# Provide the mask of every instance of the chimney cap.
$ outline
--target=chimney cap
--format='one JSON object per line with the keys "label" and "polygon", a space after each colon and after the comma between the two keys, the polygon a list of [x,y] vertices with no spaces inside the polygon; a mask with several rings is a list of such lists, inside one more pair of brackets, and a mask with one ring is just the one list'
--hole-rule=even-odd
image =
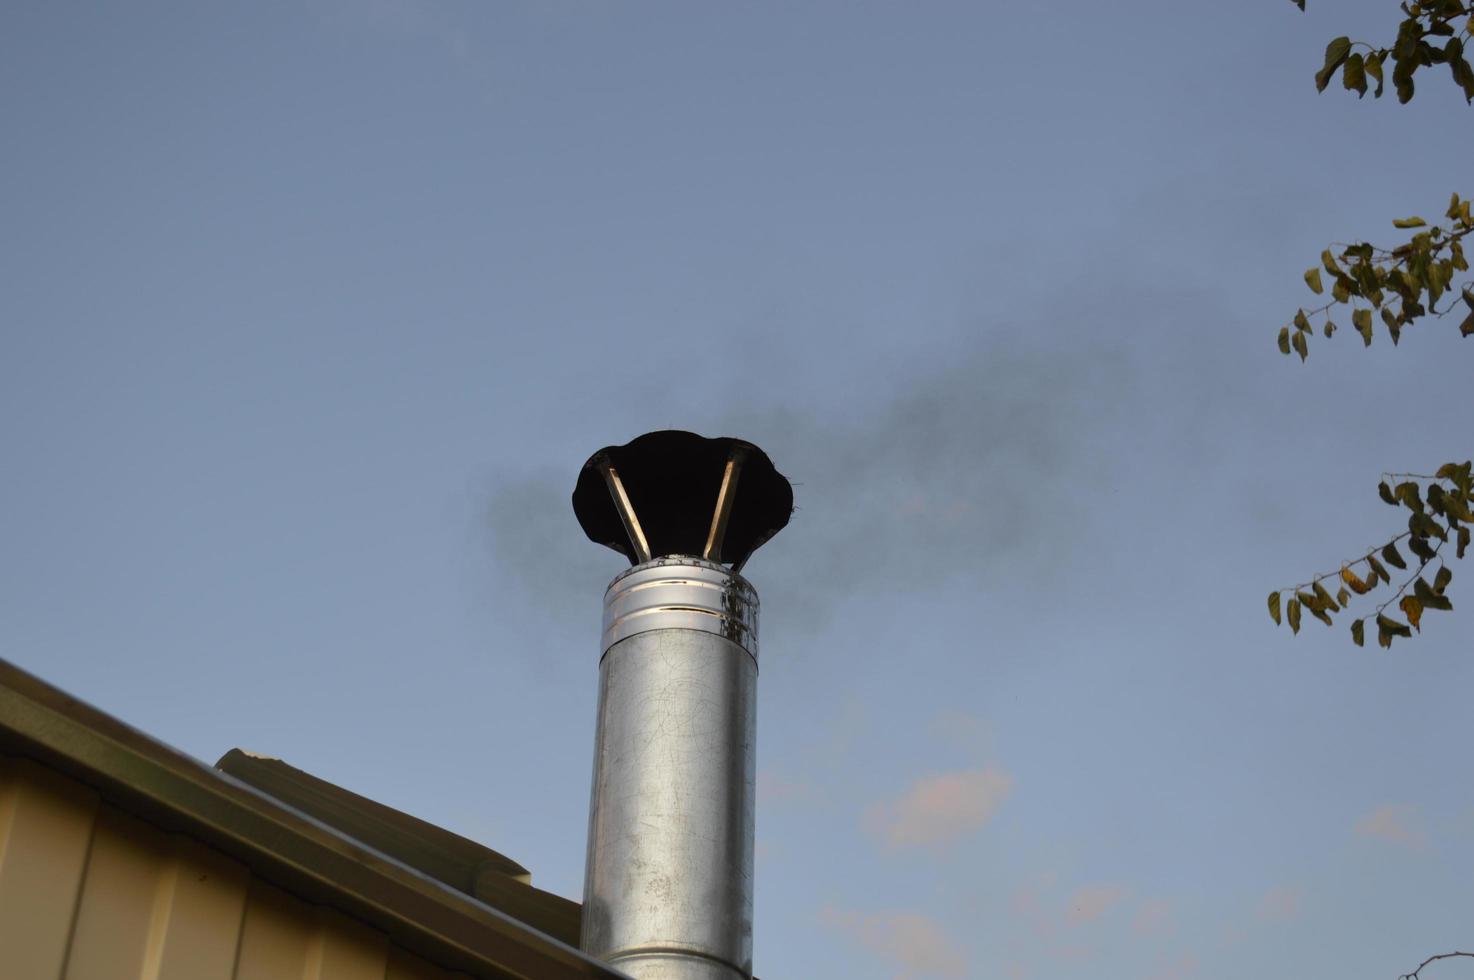
{"label": "chimney cap", "polygon": [[658,430],[640,436],[623,445],[603,447],[584,464],[572,496],[574,512],[589,539],[624,554],[634,565],[660,557],[689,556],[726,564],[739,571],[754,550],[787,525],[793,508],[792,487],[758,446],[737,438],[708,438],[683,430]]}

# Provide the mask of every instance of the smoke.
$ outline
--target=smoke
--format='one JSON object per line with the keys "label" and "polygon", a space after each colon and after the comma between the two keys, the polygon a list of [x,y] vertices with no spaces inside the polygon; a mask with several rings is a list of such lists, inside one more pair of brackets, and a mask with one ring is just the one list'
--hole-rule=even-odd
{"label": "smoke", "polygon": [[965,351],[918,374],[848,417],[824,419],[790,412],[736,423],[763,447],[796,484],[797,511],[789,527],[753,560],[763,586],[783,588],[788,605],[800,599],[809,607],[804,618],[821,622],[834,602],[881,585],[889,591],[923,588],[960,579],[982,585],[1006,578],[1047,585],[1089,520],[1093,477],[1105,461],[1091,438],[1111,408],[1111,385],[1122,380],[1120,360],[1105,354],[1059,354],[994,345]]}
{"label": "smoke", "polygon": [[[856,391],[842,410],[783,408],[715,417],[704,429],[698,419],[685,423],[709,435],[737,435],[761,445],[795,486],[796,512],[788,528],[758,552],[747,570],[763,594],[782,594],[783,625],[820,628],[838,602],[881,586],[890,592],[961,581],[983,585],[1005,581],[1047,587],[1088,527],[1107,454],[1096,447],[1104,424],[1130,384],[1124,358],[1106,351],[1050,352],[979,340],[936,361],[894,366],[885,380]],[[571,464],[566,473],[541,472],[509,480],[494,490],[487,515],[494,553],[525,583],[529,595],[555,609],[588,607],[624,561],[610,551],[601,562],[572,517],[568,498],[576,471]]]}

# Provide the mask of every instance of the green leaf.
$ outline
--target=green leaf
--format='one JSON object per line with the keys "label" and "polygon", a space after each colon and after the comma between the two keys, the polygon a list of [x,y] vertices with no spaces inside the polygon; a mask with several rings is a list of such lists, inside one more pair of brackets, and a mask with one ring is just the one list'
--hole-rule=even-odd
{"label": "green leaf", "polygon": [[1330,250],[1323,250],[1321,257],[1323,266],[1325,271],[1333,275],[1340,275],[1341,271]]}
{"label": "green leaf", "polygon": [[[1408,523],[1409,529],[1412,534],[1410,545],[1413,540],[1421,539],[1426,542],[1429,538],[1437,538],[1441,540],[1446,540],[1446,534],[1442,526],[1426,513],[1414,513],[1409,516]],[[1418,548],[1413,548],[1416,554]]]}
{"label": "green leaf", "polygon": [[1404,570],[1408,567],[1406,562],[1401,555],[1396,546],[1395,542],[1389,542],[1381,551],[1381,556],[1387,563]]}
{"label": "green leaf", "polygon": [[1447,597],[1431,588],[1423,578],[1419,577],[1414,585],[1414,596],[1424,607],[1444,611],[1449,611],[1453,608],[1451,602]]}
{"label": "green leaf", "polygon": [[1435,514],[1444,515],[1446,508],[1446,496],[1442,486],[1437,483],[1431,483],[1427,489],[1427,505]]}
{"label": "green leaf", "polygon": [[1358,309],[1353,311],[1352,316],[1353,325],[1364,340],[1364,346],[1370,346],[1372,339],[1372,315],[1370,309]]}
{"label": "green leaf", "polygon": [[1373,78],[1377,84],[1373,97],[1379,98],[1383,95],[1384,89],[1382,54],[1374,54],[1366,56],[1364,67],[1365,73]]}
{"label": "green leaf", "polygon": [[1405,71],[1400,70],[1403,64],[1408,64],[1408,62],[1400,62],[1394,70],[1393,79],[1399,102],[1404,105],[1412,100],[1415,94],[1415,85],[1412,78],[1411,70]]}
{"label": "green leaf", "polygon": [[1394,227],[1401,229],[1408,229],[1422,227],[1426,226],[1426,221],[1420,217],[1411,217],[1407,218],[1393,220]]}
{"label": "green leaf", "polygon": [[1339,606],[1333,596],[1328,592],[1320,582],[1313,583],[1313,590],[1316,598],[1320,600],[1317,609],[1325,609],[1329,608],[1332,611],[1339,611]]}
{"label": "green leaf", "polygon": [[1445,591],[1453,576],[1451,570],[1446,566],[1439,568],[1439,570],[1435,575],[1433,586],[1434,591],[1441,594]]}
{"label": "green leaf", "polygon": [[1459,521],[1474,522],[1474,513],[1471,513],[1463,497],[1456,492],[1443,495],[1444,509],[1448,516]]}
{"label": "green leaf", "polygon": [[1460,324],[1460,332],[1461,336],[1467,337],[1474,334],[1474,313],[1470,313]]}
{"label": "green leaf", "polygon": [[1364,620],[1358,619],[1351,624],[1351,632],[1354,643],[1358,646],[1364,646]]}
{"label": "green leaf", "polygon": [[1292,598],[1287,602],[1285,611],[1288,622],[1293,634],[1298,634],[1301,618],[1301,605],[1298,600]]}
{"label": "green leaf", "polygon": [[1323,327],[1323,335],[1327,338],[1331,338],[1337,329],[1336,325],[1328,316]]}
{"label": "green leaf", "polygon": [[1471,66],[1468,60],[1462,57],[1450,60],[1450,66],[1455,83],[1459,85],[1466,97],[1466,102],[1474,103],[1474,66]]}
{"label": "green leaf", "polygon": [[1381,499],[1386,503],[1397,507],[1398,501],[1389,485],[1384,481],[1379,483],[1378,488],[1378,492]]}
{"label": "green leaf", "polygon": [[1391,619],[1383,614],[1378,614],[1376,618],[1379,628],[1394,636],[1407,637],[1412,637],[1412,632],[1409,626],[1395,620]]}
{"label": "green leaf", "polygon": [[1325,54],[1325,61],[1323,67],[1315,76],[1315,80],[1318,91],[1324,91],[1328,84],[1331,77],[1347,58],[1351,49],[1351,40],[1347,37],[1337,37],[1328,44]]}
{"label": "green leaf", "polygon": [[1425,562],[1432,561],[1437,553],[1429,546],[1425,537],[1415,535],[1410,537],[1408,542],[1409,548],[1419,559]]}
{"label": "green leaf", "polygon": [[1349,91],[1357,91],[1360,99],[1366,94],[1367,86],[1364,59],[1362,55],[1358,53],[1350,56],[1345,62],[1342,73],[1343,87]]}
{"label": "green leaf", "polygon": [[1435,520],[1427,513],[1413,513],[1409,518],[1409,528],[1415,538],[1447,540],[1447,534],[1442,525]]}
{"label": "green leaf", "polygon": [[1268,607],[1270,615],[1276,625],[1281,625],[1281,596],[1278,590],[1269,594],[1268,599]]}
{"label": "green leaf", "polygon": [[1301,358],[1302,362],[1306,360],[1308,353],[1307,345],[1304,332],[1296,332],[1293,336],[1292,341],[1292,345]]}
{"label": "green leaf", "polygon": [[1471,535],[1469,527],[1460,527],[1457,533],[1457,544],[1456,555],[1460,560],[1464,557],[1466,550],[1470,544],[1471,540]]}
{"label": "green leaf", "polygon": [[1383,582],[1390,584],[1391,579],[1385,568],[1373,554],[1367,554],[1366,560],[1374,576],[1368,583],[1370,586],[1374,586],[1378,577]]}
{"label": "green leaf", "polygon": [[1277,340],[1279,350],[1283,354],[1288,356],[1291,352],[1289,327],[1283,327],[1279,332]]}
{"label": "green leaf", "polygon": [[1321,278],[1320,269],[1316,268],[1311,268],[1305,272],[1304,277],[1307,284],[1312,291],[1317,294],[1323,293],[1323,286]]}
{"label": "green leaf", "polygon": [[1402,503],[1417,513],[1423,513],[1424,507],[1417,482],[1405,481],[1396,486],[1395,495],[1398,501]]}

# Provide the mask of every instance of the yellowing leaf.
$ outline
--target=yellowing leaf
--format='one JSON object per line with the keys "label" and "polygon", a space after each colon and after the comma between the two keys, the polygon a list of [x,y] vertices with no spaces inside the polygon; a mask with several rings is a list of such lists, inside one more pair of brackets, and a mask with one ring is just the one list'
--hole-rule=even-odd
{"label": "yellowing leaf", "polygon": [[1396,228],[1403,229],[1408,229],[1422,227],[1426,226],[1426,221],[1420,217],[1415,216],[1407,218],[1394,220],[1393,224]]}
{"label": "yellowing leaf", "polygon": [[1277,626],[1281,623],[1281,597],[1279,591],[1274,591],[1269,594],[1268,599],[1268,607],[1270,615]]}
{"label": "yellowing leaf", "polygon": [[1313,591],[1315,596],[1319,601],[1316,608],[1322,610],[1329,608],[1332,611],[1339,611],[1339,607],[1336,601],[1320,582],[1313,583]]}
{"label": "yellowing leaf", "polygon": [[1418,599],[1412,596],[1404,596],[1398,605],[1407,617],[1409,624],[1420,632],[1420,621],[1423,605]]}

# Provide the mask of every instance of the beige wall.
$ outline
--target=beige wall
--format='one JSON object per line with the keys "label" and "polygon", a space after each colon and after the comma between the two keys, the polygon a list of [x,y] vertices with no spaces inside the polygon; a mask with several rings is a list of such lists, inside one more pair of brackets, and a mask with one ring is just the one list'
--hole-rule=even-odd
{"label": "beige wall", "polygon": [[242,865],[186,837],[163,832],[105,803],[87,787],[27,760],[0,756],[0,977],[4,980],[449,980],[465,976],[444,971],[388,943],[385,936],[330,909],[307,904],[255,877]]}

